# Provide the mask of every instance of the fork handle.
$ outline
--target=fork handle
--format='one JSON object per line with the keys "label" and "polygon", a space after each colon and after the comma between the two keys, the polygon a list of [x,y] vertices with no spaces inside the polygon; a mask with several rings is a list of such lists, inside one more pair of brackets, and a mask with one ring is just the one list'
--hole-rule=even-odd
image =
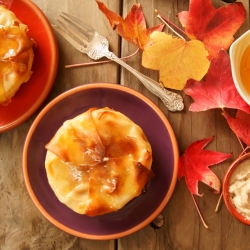
{"label": "fork handle", "polygon": [[157,82],[150,78],[144,75],[133,68],[117,57],[114,53],[109,51],[105,56],[105,57],[116,62],[128,70],[142,82],[146,88],[161,99],[161,100],[167,108],[169,110],[173,112],[183,110],[184,106],[183,102],[183,98],[178,94],[168,90],[163,87]]}

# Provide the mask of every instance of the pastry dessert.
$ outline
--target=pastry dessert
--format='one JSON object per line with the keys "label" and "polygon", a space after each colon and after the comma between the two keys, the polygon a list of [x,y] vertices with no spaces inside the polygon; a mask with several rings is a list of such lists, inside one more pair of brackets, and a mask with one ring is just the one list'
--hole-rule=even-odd
{"label": "pastry dessert", "polygon": [[27,33],[28,27],[24,24],[16,17],[14,13],[7,9],[4,5],[0,5],[0,104],[4,105],[8,105],[15,94],[21,85],[29,80],[32,74],[31,69],[33,62],[34,55],[33,52],[33,47],[34,43],[29,37]]}
{"label": "pastry dessert", "polygon": [[152,151],[151,146],[141,128],[127,117],[121,113],[108,108],[91,109],[72,119],[66,121],[58,130],[52,139],[46,146],[47,151],[45,163],[46,171],[49,183],[54,192],[60,201],[76,212],[90,216],[95,216],[119,210],[126,204],[134,198],[140,195],[147,182],[153,177],[153,173],[151,169],[152,157]]}

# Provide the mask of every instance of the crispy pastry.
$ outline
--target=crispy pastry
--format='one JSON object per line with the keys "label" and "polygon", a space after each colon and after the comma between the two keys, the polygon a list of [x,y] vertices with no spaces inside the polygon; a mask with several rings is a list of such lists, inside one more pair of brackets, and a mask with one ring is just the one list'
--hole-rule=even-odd
{"label": "crispy pastry", "polygon": [[60,201],[76,212],[90,216],[95,216],[119,210],[126,204],[141,193],[146,184],[153,175],[151,168],[152,158],[152,153],[151,146],[141,128],[122,113],[106,108],[100,109],[91,109],[80,115],[72,119],[67,121],[61,126],[52,139],[46,146],[47,152],[45,164],[49,184]]}
{"label": "crispy pastry", "polygon": [[8,105],[15,94],[21,85],[29,80],[32,74],[31,69],[33,62],[34,55],[33,52],[33,48],[34,42],[27,36],[28,27],[19,20],[17,18],[14,13],[9,10],[4,6],[0,4],[0,104],[4,105]]}

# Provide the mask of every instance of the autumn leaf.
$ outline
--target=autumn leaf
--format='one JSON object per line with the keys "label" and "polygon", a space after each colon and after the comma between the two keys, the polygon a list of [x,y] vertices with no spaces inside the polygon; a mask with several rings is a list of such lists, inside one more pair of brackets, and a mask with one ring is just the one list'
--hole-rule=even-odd
{"label": "autumn leaf", "polygon": [[217,56],[219,51],[223,49],[227,50],[230,46],[234,39],[233,36],[243,23],[245,19],[246,15],[246,10],[241,2],[236,2],[220,8],[216,9],[213,5],[211,0],[190,0],[190,4],[189,11],[184,11],[179,13],[178,17],[181,23],[190,39],[197,39],[203,42],[210,55],[210,59]]}
{"label": "autumn leaf", "polygon": [[146,47],[150,45],[152,41],[151,42],[150,35],[155,31],[162,31],[164,24],[161,24],[151,28],[147,29],[146,24],[145,18],[140,4],[133,5],[130,11],[125,19],[124,19],[119,15],[110,10],[101,2],[96,0],[99,8],[106,16],[112,28],[117,30],[120,36],[127,40],[129,42],[137,46],[138,48],[143,50]]}
{"label": "autumn leaf", "polygon": [[184,88],[184,92],[192,97],[194,101],[189,108],[190,111],[203,111],[216,108],[228,108],[239,109],[244,111],[250,114],[250,107],[242,98],[237,91],[232,78],[230,60],[229,56],[225,50],[221,50],[217,58],[212,59],[205,81],[199,81],[189,80]]}
{"label": "autumn leaf", "polygon": [[183,155],[179,158],[178,167],[178,177],[179,179],[184,176],[188,188],[191,194],[200,195],[198,191],[198,180],[213,188],[215,193],[219,193],[221,185],[218,177],[207,167],[212,165],[217,164],[231,157],[231,154],[227,154],[214,151],[206,150],[202,149],[214,138],[210,136],[210,138],[199,140],[193,143],[188,147]]}
{"label": "autumn leaf", "polygon": [[200,80],[206,74],[209,67],[209,61],[207,58],[208,54],[202,42],[195,40],[190,41],[186,42],[185,40],[173,37],[165,33],[155,31],[151,36],[152,41],[153,39],[153,44],[145,49],[143,52],[142,61],[142,65],[147,68],[160,71],[160,81],[165,87],[180,90],[182,90],[186,83],[188,79],[192,78],[193,79]]}
{"label": "autumn leaf", "polygon": [[248,114],[240,110],[237,110],[237,112],[235,118],[231,117],[230,115],[225,112],[223,112],[224,117],[225,117],[229,125],[232,130],[244,143],[250,147],[250,114]]}

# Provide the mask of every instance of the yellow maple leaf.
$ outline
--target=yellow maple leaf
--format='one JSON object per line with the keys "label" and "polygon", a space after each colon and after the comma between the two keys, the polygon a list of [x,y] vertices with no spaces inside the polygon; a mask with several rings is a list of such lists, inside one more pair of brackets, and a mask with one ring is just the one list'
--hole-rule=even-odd
{"label": "yellow maple leaf", "polygon": [[204,45],[201,41],[197,40],[186,41],[179,38],[175,38],[171,35],[161,32],[155,31],[150,36],[154,43],[143,51],[142,61],[142,65],[147,68],[160,71],[160,82],[167,88],[179,90],[183,89],[188,79],[201,80],[208,70],[210,63],[208,59],[208,53]]}

